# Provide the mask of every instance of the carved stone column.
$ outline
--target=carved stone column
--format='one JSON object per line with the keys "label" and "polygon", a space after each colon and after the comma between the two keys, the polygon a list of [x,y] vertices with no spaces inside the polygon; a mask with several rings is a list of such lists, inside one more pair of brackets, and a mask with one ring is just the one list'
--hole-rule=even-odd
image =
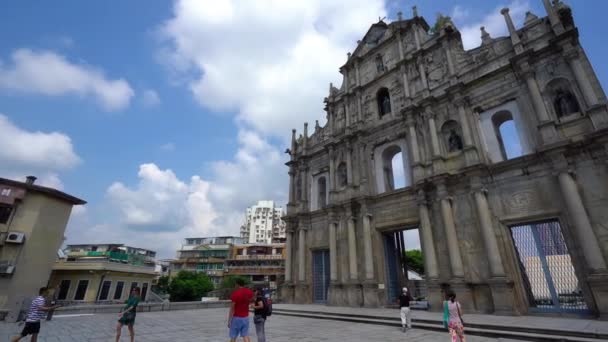
{"label": "carved stone column", "polygon": [[428,112],[426,114],[429,128],[429,132],[431,137],[431,141],[433,154],[433,157],[436,157],[441,156],[440,146],[437,131],[436,125],[434,117],[434,113]]}
{"label": "carved stone column", "polygon": [[345,96],[343,101],[344,101],[345,120],[346,129],[347,128],[349,128],[351,124],[351,120],[350,115],[348,103],[348,96]]}
{"label": "carved stone column", "polygon": [[293,232],[291,229],[286,232],[286,242],[285,249],[286,247],[285,268],[285,282],[287,283],[291,283],[292,279],[292,254]]}
{"label": "carved stone column", "polygon": [[480,222],[481,231],[490,267],[490,272],[493,277],[505,277],[505,272],[500,253],[498,248],[498,244],[491,217],[491,214],[486,196],[487,189],[479,188],[474,191],[476,207]]}
{"label": "carved stone column", "polygon": [[356,243],[355,218],[351,217],[347,219],[348,239],[349,256],[348,254],[349,261],[349,277],[351,281],[356,281],[358,278],[357,250]]}
{"label": "carved stone column", "polygon": [[607,268],[606,263],[594,232],[587,214],[580,194],[576,182],[566,170],[560,172],[558,177],[563,197],[567,207],[568,213],[574,224],[573,228],[577,237],[583,253],[587,262],[587,266],[594,272],[606,272]]}
{"label": "carved stone column", "polygon": [[416,63],[418,64],[420,76],[421,77],[422,87],[423,91],[427,90],[428,92],[428,83],[424,65],[424,59],[420,57],[419,57]]}
{"label": "carved stone column", "polygon": [[352,186],[353,182],[353,177],[352,158],[352,153],[350,144],[347,144],[346,149],[346,156],[347,176],[347,184]]}
{"label": "carved stone column", "polygon": [[598,99],[586,73],[583,67],[579,51],[575,47],[571,46],[568,51],[564,51],[564,55],[568,61],[574,75],[577,83],[582,91],[585,101],[589,107],[596,105],[598,103]]}
{"label": "carved stone column", "polygon": [[464,277],[464,269],[458,241],[453,215],[453,211],[451,203],[451,199],[448,195],[445,184],[441,183],[438,186],[438,195],[440,199],[440,203],[441,207],[445,233],[445,237],[447,241],[449,258],[453,277],[458,278]]}
{"label": "carved stone column", "polygon": [[524,50],[521,41],[513,23],[512,19],[509,13],[509,9],[504,7],[501,11],[501,13],[504,17],[506,23],[511,37],[512,44],[515,50],[516,54],[520,54],[524,52]]}
{"label": "carved stone column", "polygon": [[362,95],[360,91],[357,91],[357,95],[358,107],[358,121],[363,121],[364,117],[363,112]]}
{"label": "carved stone column", "polygon": [[462,99],[456,102],[458,108],[458,112],[461,125],[464,145],[464,149],[465,157],[467,165],[471,165],[475,164],[479,162],[479,156],[475,145],[473,139],[469,122],[467,115],[467,105],[465,99]]}
{"label": "carved stone column", "polygon": [[330,281],[335,283],[338,279],[337,264],[337,246],[336,235],[337,225],[334,221],[329,224],[329,242],[330,264]]}
{"label": "carved stone column", "polygon": [[407,74],[407,68],[404,66],[402,66],[402,74],[403,82],[404,94],[407,100],[408,99],[411,97],[410,91],[410,88],[408,79]]}
{"label": "carved stone column", "polygon": [[294,166],[290,166],[289,173],[288,173],[290,178],[289,182],[289,203],[294,203],[296,202],[295,197],[295,175],[296,173],[293,167]]}
{"label": "carved stone column", "polygon": [[359,88],[361,86],[360,77],[360,68],[359,63],[357,60],[355,63],[355,68],[356,84]]}
{"label": "carved stone column", "polygon": [[544,6],[549,18],[551,26],[556,34],[560,34],[564,32],[565,30],[553,6],[551,5],[550,0],[543,0],[543,2]]}
{"label": "carved stone column", "polygon": [[446,58],[448,67],[449,74],[450,76],[454,76],[456,72],[455,69],[453,62],[450,46],[448,40],[444,40],[442,44],[442,46],[446,54]]}
{"label": "carved stone column", "polygon": [[365,276],[366,280],[374,279],[374,269],[372,247],[372,239],[371,218],[371,214],[363,214],[363,223],[364,245],[365,267]]}
{"label": "carved stone column", "polygon": [[422,240],[422,246],[423,250],[426,274],[431,279],[438,279],[438,267],[433,234],[429,214],[428,205],[424,191],[420,190],[418,193],[417,198],[420,220],[420,229]]}
{"label": "carved stone column", "polygon": [[529,65],[525,65],[523,69],[524,70],[523,75],[526,81],[537,117],[539,121],[539,127],[542,139],[545,144],[555,142],[558,138],[555,126],[550,117],[545,106],[538,84],[533,71]]}
{"label": "carved stone column", "polygon": [[408,139],[408,143],[410,147],[410,152],[412,164],[410,165],[412,169],[412,183],[414,184],[418,181],[424,178],[424,172],[422,164],[421,165],[420,151],[418,143],[417,134],[414,120],[412,116],[413,115],[409,115],[406,122],[408,129],[409,134],[407,135]]}
{"label": "carved stone column", "polygon": [[299,235],[298,240],[298,281],[302,283],[306,282],[306,270],[305,255],[306,255],[305,251],[306,245],[305,241],[306,237],[306,231],[303,227],[299,227],[298,230]]}
{"label": "carved stone column", "polygon": [[334,191],[336,189],[335,184],[336,184],[335,179],[336,181],[335,174],[335,168],[334,151],[333,147],[330,147],[328,157],[329,155],[329,189],[330,191]]}

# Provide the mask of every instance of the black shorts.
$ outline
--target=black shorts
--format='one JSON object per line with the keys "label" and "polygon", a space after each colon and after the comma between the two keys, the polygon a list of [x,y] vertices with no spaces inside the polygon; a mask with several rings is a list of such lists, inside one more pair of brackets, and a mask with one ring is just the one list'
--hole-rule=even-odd
{"label": "black shorts", "polygon": [[37,334],[40,332],[40,322],[26,322],[24,328],[21,333],[21,336],[24,337],[28,335]]}

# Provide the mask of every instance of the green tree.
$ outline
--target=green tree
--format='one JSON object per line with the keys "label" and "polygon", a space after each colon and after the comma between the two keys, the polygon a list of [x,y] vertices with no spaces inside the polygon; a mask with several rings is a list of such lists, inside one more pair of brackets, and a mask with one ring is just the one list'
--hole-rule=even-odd
{"label": "green tree", "polygon": [[446,25],[450,23],[452,23],[451,17],[449,16],[444,16],[443,14],[439,13],[438,12],[437,17],[435,24],[430,28],[430,34],[439,34],[442,28]]}
{"label": "green tree", "polygon": [[404,256],[407,264],[409,268],[421,274],[421,275],[424,274],[424,259],[421,250],[416,249],[414,250],[409,250],[404,252]]}
{"label": "green tree", "polygon": [[209,292],[213,290],[214,287],[212,281],[205,274],[186,271],[180,271],[174,279],[169,283],[169,292],[171,301],[179,302],[182,301],[198,301]]}
{"label": "green tree", "polygon": [[170,280],[169,276],[161,276],[158,281],[156,285],[154,285],[154,292],[158,293],[159,294],[164,294],[169,293],[169,288]]}
{"label": "green tree", "polygon": [[220,285],[221,290],[222,289],[228,289],[230,290],[235,288],[236,286],[236,280],[238,279],[242,279],[247,286],[251,283],[249,278],[241,276],[236,276],[232,275],[234,276],[228,276],[224,277]]}

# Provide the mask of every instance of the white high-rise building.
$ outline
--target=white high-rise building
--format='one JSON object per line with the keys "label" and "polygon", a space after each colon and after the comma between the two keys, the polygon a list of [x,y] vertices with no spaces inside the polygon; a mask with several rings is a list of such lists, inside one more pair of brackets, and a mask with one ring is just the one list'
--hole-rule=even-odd
{"label": "white high-rise building", "polygon": [[259,201],[256,205],[247,208],[246,216],[246,220],[244,224],[241,228],[241,237],[248,243],[269,243],[282,241],[286,238],[285,223],[282,219],[283,213],[282,207],[275,205],[274,201]]}

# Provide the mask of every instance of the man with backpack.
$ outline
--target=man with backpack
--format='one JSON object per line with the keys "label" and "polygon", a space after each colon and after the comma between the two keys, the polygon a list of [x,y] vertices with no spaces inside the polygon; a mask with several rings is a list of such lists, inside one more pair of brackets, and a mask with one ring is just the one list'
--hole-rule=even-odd
{"label": "man with backpack", "polygon": [[256,329],[257,342],[266,342],[265,333],[265,322],[268,316],[272,315],[272,307],[270,302],[264,295],[262,289],[256,289],[255,294],[255,298],[253,306],[254,312],[254,322]]}

